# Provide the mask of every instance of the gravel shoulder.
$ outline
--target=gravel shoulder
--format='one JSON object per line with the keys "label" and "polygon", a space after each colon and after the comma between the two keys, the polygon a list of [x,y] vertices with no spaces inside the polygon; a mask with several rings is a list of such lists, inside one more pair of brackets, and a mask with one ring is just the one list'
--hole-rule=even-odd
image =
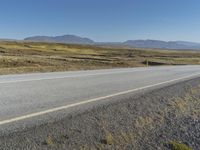
{"label": "gravel shoulder", "polygon": [[17,149],[21,150],[26,149],[35,150],[46,149],[51,150],[58,149],[65,150],[78,149],[82,150],[95,149],[124,149],[153,150],[157,149],[168,150],[172,149],[172,143],[182,144],[194,150],[198,150],[200,146],[200,78],[196,78],[191,80],[168,86],[160,89],[156,89],[143,94],[134,95],[127,98],[123,98],[119,101],[98,106],[80,114],[72,114],[56,122],[45,124],[19,132],[13,133],[0,137],[0,149],[3,150]]}

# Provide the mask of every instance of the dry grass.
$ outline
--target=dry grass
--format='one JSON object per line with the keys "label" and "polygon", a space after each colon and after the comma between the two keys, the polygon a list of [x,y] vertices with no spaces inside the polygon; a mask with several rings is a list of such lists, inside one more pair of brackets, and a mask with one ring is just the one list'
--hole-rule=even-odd
{"label": "dry grass", "polygon": [[52,43],[43,43],[21,42],[10,42],[0,41],[0,74],[18,73],[37,72],[65,71],[72,70],[80,70],[99,69],[110,68],[133,67],[146,66],[147,60],[149,65],[169,65],[192,64],[200,64],[200,52],[190,51],[191,52],[181,51],[158,50],[144,49],[113,48],[83,45],[60,44]]}
{"label": "dry grass", "polygon": [[175,141],[171,141],[170,143],[169,141],[169,145],[170,145],[172,150],[193,150],[191,148],[186,145]]}
{"label": "dry grass", "polygon": [[50,136],[49,135],[45,142],[45,144],[49,146],[53,146],[54,145],[54,141],[52,137]]}
{"label": "dry grass", "polygon": [[114,141],[113,137],[111,133],[106,133],[105,139],[105,143],[109,145],[111,145],[115,142]]}
{"label": "dry grass", "polygon": [[144,128],[148,126],[151,127],[154,122],[152,118],[147,116],[144,117],[140,116],[136,119],[135,126],[136,124],[136,127],[140,128]]}

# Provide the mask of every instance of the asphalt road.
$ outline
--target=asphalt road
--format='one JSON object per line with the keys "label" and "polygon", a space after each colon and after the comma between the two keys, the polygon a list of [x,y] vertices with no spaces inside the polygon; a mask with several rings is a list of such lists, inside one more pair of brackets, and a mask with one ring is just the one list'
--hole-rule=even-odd
{"label": "asphalt road", "polygon": [[58,117],[58,113],[63,114],[69,109],[78,107],[80,108],[89,103],[96,103],[100,101],[105,101],[110,98],[113,98],[136,92],[136,91],[153,88],[159,86],[164,86],[176,82],[200,76],[200,66],[169,66],[165,67],[132,68],[103,70],[85,71],[51,73],[43,73],[19,75],[12,75],[0,76],[0,131],[8,129],[14,130],[18,127],[19,128],[28,126],[27,122],[31,122],[31,125],[37,125],[41,122],[45,122],[46,115],[52,120],[54,120]]}

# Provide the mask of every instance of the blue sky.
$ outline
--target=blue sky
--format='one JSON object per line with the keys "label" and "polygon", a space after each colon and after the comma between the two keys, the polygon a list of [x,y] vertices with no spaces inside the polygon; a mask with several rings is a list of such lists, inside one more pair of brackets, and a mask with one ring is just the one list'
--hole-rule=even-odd
{"label": "blue sky", "polygon": [[49,36],[68,34],[73,34],[91,38],[96,41],[124,41],[130,39],[147,39],[170,40],[185,40],[189,41],[200,42],[200,0],[0,0],[0,38],[4,38],[21,39],[28,36],[41,35],[51,35]]}

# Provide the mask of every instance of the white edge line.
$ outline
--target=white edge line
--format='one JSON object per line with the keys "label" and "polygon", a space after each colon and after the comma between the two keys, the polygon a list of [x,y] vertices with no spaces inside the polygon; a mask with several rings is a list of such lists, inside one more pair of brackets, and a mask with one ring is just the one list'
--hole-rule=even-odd
{"label": "white edge line", "polygon": [[[92,76],[103,75],[118,74],[129,73],[143,71],[141,70],[134,70],[130,71],[120,71],[116,72],[102,73],[95,73],[91,74],[93,73],[78,75],[69,75],[57,77],[49,77],[45,78],[33,79],[21,79],[13,81],[1,81],[0,84],[13,83],[26,82],[37,81],[48,80],[61,79],[70,78],[83,77]],[[149,71],[150,70],[151,72],[151,69],[147,70]]]}
{"label": "white edge line", "polygon": [[73,107],[89,103],[98,101],[117,96],[127,94],[132,92],[136,92],[137,91],[146,89],[152,87],[158,86],[160,85],[169,83],[181,80],[186,79],[200,75],[200,73],[196,73],[198,74],[195,74],[184,77],[179,78],[166,81],[150,85],[134,89],[117,93],[110,95],[102,97],[86,100],[85,100],[81,102],[76,103],[63,106],[50,109],[34,113],[18,117],[6,120],[4,120],[0,121],[0,125],[3,125],[19,121],[32,118],[35,117],[59,111]]}
{"label": "white edge line", "polygon": [[25,82],[38,81],[47,80],[62,79],[69,78],[84,77],[93,76],[104,75],[117,74],[130,73],[135,72],[148,71],[152,71],[156,69],[154,68],[147,68],[149,69],[141,70],[134,70],[136,69],[129,71],[131,70],[127,71],[118,71],[114,72],[102,73],[92,73],[75,75],[69,75],[57,77],[51,77],[35,79],[22,79],[7,81],[0,81],[0,84],[2,84],[16,83]]}

